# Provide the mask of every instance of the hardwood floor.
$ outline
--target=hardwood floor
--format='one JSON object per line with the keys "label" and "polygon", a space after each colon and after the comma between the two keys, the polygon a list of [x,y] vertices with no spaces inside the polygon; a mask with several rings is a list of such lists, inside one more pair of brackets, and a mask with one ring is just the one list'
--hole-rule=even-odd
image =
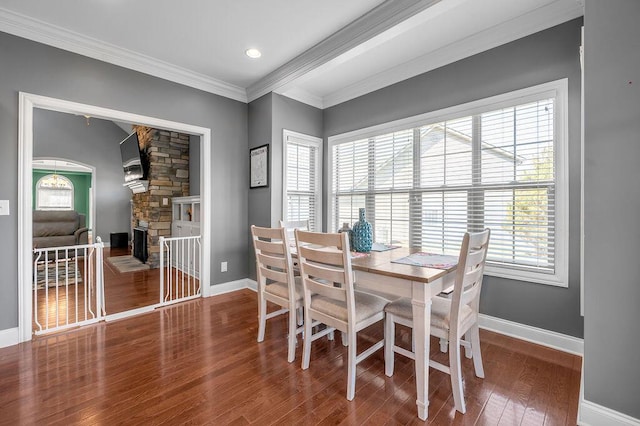
{"label": "hardwood floor", "polygon": [[[32,341],[0,350],[0,425],[141,424],[257,424],[296,424],[389,425],[421,423],[416,416],[413,361],[396,355],[396,372],[390,379],[384,375],[383,352],[379,351],[358,365],[355,401],[346,401],[346,348],[341,345],[339,337],[334,341],[321,339],[313,343],[310,368],[304,372],[300,367],[301,347],[299,343],[295,363],[287,364],[286,315],[268,321],[265,342],[257,343],[257,304],[255,292],[243,290],[224,295],[183,303],[131,318],[88,326],[68,332],[38,337]],[[432,369],[430,373],[430,400],[428,424],[529,425],[576,425],[581,358],[497,334],[480,330],[486,379],[475,378],[471,360],[463,358],[464,389],[468,410],[465,415],[455,412],[448,375]],[[397,340],[409,344],[409,331],[398,326]],[[376,324],[364,332],[379,337],[382,333],[382,324]],[[436,341],[431,340],[434,357],[443,358]],[[359,340],[360,351],[367,344]]]}
{"label": "hardwood floor", "polygon": [[121,273],[105,259],[111,256],[119,256],[132,254],[129,248],[104,248],[104,271],[106,311],[108,315],[159,303],[160,292],[159,285],[160,274],[158,269],[153,269],[133,272]]}

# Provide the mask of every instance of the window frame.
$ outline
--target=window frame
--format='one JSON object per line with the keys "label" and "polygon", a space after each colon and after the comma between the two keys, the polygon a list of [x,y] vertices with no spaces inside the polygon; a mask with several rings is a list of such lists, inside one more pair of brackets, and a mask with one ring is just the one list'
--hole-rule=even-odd
{"label": "window frame", "polygon": [[315,186],[314,195],[316,200],[315,217],[312,231],[320,231],[322,228],[323,212],[322,194],[323,180],[322,168],[323,158],[323,140],[317,137],[285,129],[283,129],[283,146],[282,169],[283,173],[282,182],[282,218],[285,222],[292,219],[288,218],[287,175],[287,171],[288,145],[290,141],[298,144],[311,146],[317,149],[317,154],[315,164]]}
{"label": "window frame", "polygon": [[417,127],[427,124],[450,120],[523,104],[545,97],[554,98],[554,159],[556,192],[555,197],[555,269],[554,273],[527,270],[524,266],[515,265],[510,267],[488,263],[485,268],[485,275],[562,287],[568,287],[569,196],[568,131],[568,79],[565,78],[442,109],[329,137],[328,144],[327,178],[329,187],[328,197],[329,201],[326,208],[328,230],[340,225],[334,223],[335,211],[333,184],[334,161],[332,152],[334,146],[341,144]]}
{"label": "window frame", "polygon": [[[67,177],[63,175],[55,173],[51,173],[46,175],[39,178],[35,186],[36,198],[36,210],[45,210],[49,211],[56,210],[61,210],[70,211],[74,210],[75,202],[75,188],[73,182]],[[57,176],[57,179],[60,179],[68,184],[70,186],[66,190],[70,191],[71,196],[70,205],[69,207],[61,207],[57,206],[53,207],[47,206],[42,206],[41,203],[42,196],[41,191],[49,189],[52,190],[56,190],[51,188],[43,188],[41,185],[42,181],[54,176]]]}

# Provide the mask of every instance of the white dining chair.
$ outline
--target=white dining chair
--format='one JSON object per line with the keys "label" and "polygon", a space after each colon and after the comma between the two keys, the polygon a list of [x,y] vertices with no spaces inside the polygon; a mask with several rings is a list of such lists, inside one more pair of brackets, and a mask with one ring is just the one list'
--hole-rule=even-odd
{"label": "white dining chair", "polygon": [[[467,357],[473,358],[476,377],[485,378],[480,347],[478,322],[479,310],[479,301],[486,257],[490,236],[490,230],[486,229],[477,233],[466,233],[463,238],[455,278],[454,289],[451,299],[437,296],[432,299],[431,314],[431,335],[440,338],[442,350],[446,352],[446,342],[449,342],[449,366],[444,365],[433,360],[428,361],[430,366],[450,375],[452,391],[456,410],[465,414],[466,408],[463,393],[460,352],[461,344],[465,347]],[[402,298],[387,305],[385,309],[385,374],[392,377],[394,369],[394,352],[416,360],[413,352],[395,345],[395,323],[412,328],[412,304],[410,299]]]}
{"label": "white dining chair", "polygon": [[[256,259],[258,306],[259,325],[258,334],[258,343],[264,340],[267,320],[283,314],[289,313],[288,324],[288,362],[293,362],[295,358],[296,336],[303,331],[303,327],[297,327],[296,320],[296,312],[303,307],[303,294],[301,281],[300,277],[294,277],[292,260],[285,228],[265,228],[252,225],[251,230]],[[267,300],[281,307],[279,310],[267,313]]]}
{"label": "white dining chair", "polygon": [[[380,340],[361,353],[357,355],[357,332],[375,323],[384,319],[384,306],[389,302],[382,297],[354,290],[354,285],[348,237],[347,233],[335,234],[320,233],[297,230],[295,232],[303,284],[305,325],[303,349],[302,370],[309,368],[312,342],[336,329],[347,335],[348,345],[347,400],[353,400],[355,393],[356,365],[379,349],[383,348],[384,340]],[[311,319],[329,326],[325,329],[312,333]]]}
{"label": "white dining chair", "polygon": [[[280,227],[285,227],[287,234],[287,238],[292,249],[296,251],[296,244],[294,232],[297,228],[304,231],[310,231],[310,220],[279,220]],[[293,267],[294,275],[299,277],[300,271],[297,257],[293,256]],[[297,318],[298,318],[297,322],[298,326],[303,324],[303,317],[302,306],[298,312]],[[333,334],[330,337],[331,341],[333,338]]]}
{"label": "white dining chair", "polygon": [[294,231],[298,229],[305,231],[310,231],[310,224],[309,220],[279,220],[279,226],[284,227],[287,231],[287,235],[289,238],[290,243],[295,244],[295,238]]}

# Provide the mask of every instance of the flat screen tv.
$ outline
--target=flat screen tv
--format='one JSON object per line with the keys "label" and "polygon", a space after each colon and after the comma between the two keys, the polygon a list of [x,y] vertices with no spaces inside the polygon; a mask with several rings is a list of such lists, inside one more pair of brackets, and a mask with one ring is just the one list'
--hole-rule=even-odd
{"label": "flat screen tv", "polygon": [[121,142],[120,143],[120,148],[125,178],[125,182],[129,182],[137,180],[144,179],[145,175],[143,165],[142,156],[140,151],[137,133],[134,131]]}

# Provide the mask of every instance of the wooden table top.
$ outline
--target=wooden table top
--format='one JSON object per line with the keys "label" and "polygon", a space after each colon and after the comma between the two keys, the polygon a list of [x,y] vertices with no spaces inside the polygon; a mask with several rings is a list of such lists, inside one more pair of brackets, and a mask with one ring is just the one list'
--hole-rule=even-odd
{"label": "wooden table top", "polygon": [[[391,262],[411,254],[423,251],[419,248],[398,247],[394,249],[381,252],[371,251],[360,257],[352,257],[351,261],[353,270],[373,273],[386,276],[418,282],[429,283],[441,278],[451,272],[455,271],[457,264],[447,269],[438,269]],[[291,255],[297,259],[297,250],[294,245],[291,249]]]}
{"label": "wooden table top", "polygon": [[352,258],[352,269],[367,272],[413,281],[428,283],[432,282],[455,270],[456,266],[446,269],[439,269],[396,263],[391,261],[422,251],[418,248],[412,248],[400,247],[398,248],[389,250],[382,252],[369,252],[366,256],[354,258]]}

